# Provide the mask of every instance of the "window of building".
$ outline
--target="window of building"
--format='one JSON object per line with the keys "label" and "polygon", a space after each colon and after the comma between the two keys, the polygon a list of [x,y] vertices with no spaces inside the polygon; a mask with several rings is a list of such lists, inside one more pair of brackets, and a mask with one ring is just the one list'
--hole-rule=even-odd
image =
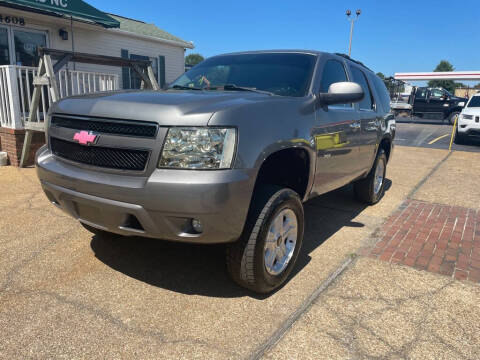
{"label": "window of building", "polygon": [[9,45],[8,30],[5,28],[0,28],[0,65],[9,65],[10,63],[10,56]]}
{"label": "window of building", "polygon": [[0,27],[0,65],[14,65],[35,67],[39,65],[38,47],[47,47],[47,37],[46,32],[35,30],[24,29],[20,30],[14,27]]}
{"label": "window of building", "polygon": [[38,50],[37,52],[38,47],[46,47],[46,37],[45,33],[37,32],[26,31],[22,31],[14,30],[13,33],[14,38],[15,54],[15,64],[23,66],[38,66],[39,61]]}

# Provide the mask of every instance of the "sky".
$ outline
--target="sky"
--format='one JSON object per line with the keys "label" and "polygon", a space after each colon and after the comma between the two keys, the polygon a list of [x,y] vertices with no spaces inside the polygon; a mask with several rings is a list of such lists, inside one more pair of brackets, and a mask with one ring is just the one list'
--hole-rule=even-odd
{"label": "sky", "polygon": [[186,53],[199,53],[206,57],[227,52],[266,49],[308,49],[347,53],[350,25],[344,11],[361,9],[362,13],[355,24],[352,46],[352,57],[362,62],[374,71],[390,76],[397,72],[422,71],[432,71],[441,59],[450,61],[457,70],[480,70],[480,48],[479,44],[480,22],[480,0],[463,0],[459,1],[445,0],[401,0],[397,1],[385,0],[344,1],[334,0],[300,0],[292,1],[248,0],[232,1],[226,0],[136,1],[114,0],[85,0],[103,11],[137,19],[154,24],[166,31],[185,40],[194,42],[196,48]]}

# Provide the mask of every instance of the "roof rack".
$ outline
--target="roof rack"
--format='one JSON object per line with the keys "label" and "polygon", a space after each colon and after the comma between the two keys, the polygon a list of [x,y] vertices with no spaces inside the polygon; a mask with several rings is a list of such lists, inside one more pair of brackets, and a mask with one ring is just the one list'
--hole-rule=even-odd
{"label": "roof rack", "polygon": [[371,71],[373,71],[361,62],[357,60],[353,59],[349,56],[347,54],[339,53],[334,53],[335,55],[340,56],[353,62]]}

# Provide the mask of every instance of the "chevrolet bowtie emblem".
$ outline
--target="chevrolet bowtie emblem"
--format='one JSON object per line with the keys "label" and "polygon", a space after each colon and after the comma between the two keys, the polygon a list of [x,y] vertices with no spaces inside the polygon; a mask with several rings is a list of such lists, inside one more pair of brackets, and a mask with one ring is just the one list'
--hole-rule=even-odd
{"label": "chevrolet bowtie emblem", "polygon": [[73,140],[77,141],[80,144],[84,145],[88,145],[96,143],[96,140],[98,140],[98,135],[96,135],[91,132],[83,131],[81,131],[74,134]]}

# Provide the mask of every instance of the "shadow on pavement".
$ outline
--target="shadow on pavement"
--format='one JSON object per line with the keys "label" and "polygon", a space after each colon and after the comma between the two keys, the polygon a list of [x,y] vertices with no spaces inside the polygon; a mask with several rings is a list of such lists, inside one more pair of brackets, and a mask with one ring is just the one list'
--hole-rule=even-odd
{"label": "shadow on pavement", "polygon": [[[235,297],[250,296],[260,299],[267,297],[255,294],[238,286],[231,281],[226,273],[225,258],[225,247],[221,245],[201,245],[177,243],[139,237],[103,236],[94,235],[91,242],[91,247],[98,259],[115,270],[140,281],[165,289],[185,294],[196,294],[215,297]],[[351,220],[367,207],[354,200],[352,186],[347,186],[333,192],[320,196],[305,203],[306,226],[302,250],[290,278],[294,277],[298,273],[312,260],[309,254],[331,236],[344,227],[361,227],[365,225]],[[386,179],[386,191],[391,187],[391,180]]]}

